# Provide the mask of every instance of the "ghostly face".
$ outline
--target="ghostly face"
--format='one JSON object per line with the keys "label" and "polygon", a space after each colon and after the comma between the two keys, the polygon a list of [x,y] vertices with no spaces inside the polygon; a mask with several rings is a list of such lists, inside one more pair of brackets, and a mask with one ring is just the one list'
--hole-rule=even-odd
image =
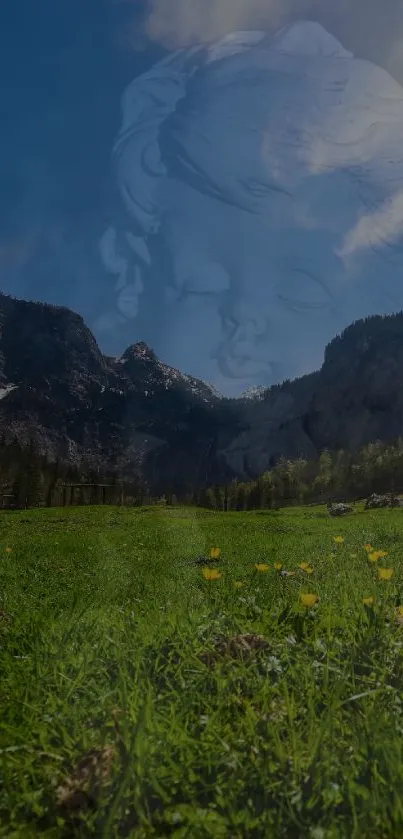
{"label": "ghostly face", "polygon": [[[309,227],[308,214],[304,216],[304,196],[300,199],[299,214],[306,226],[298,227],[295,219],[299,196],[275,198],[276,213],[267,205],[259,212],[252,213],[238,206],[231,206],[199,192],[182,181],[168,178],[161,183],[159,197],[163,211],[159,233],[147,247],[143,240],[126,231],[119,241],[110,230],[105,238],[104,263],[116,276],[117,310],[116,325],[132,322],[135,330],[142,328],[132,338],[146,340],[164,362],[213,383],[225,394],[236,396],[252,384],[269,385],[319,367],[326,343],[356,318],[379,311],[380,301],[371,295],[369,273],[364,288],[360,281],[361,269],[349,276],[337,252],[342,240],[341,232],[333,229],[328,209],[332,193],[331,184],[326,185],[318,200],[324,202],[321,215],[327,227]],[[351,206],[350,187],[346,186],[344,196],[339,188],[339,200]],[[383,261],[372,256],[376,276],[385,269]],[[146,317],[147,299],[150,289],[154,292],[153,305]]]}
{"label": "ghostly face", "polygon": [[284,198],[282,224],[272,227],[269,213],[253,214],[239,208],[225,205],[179,182],[173,183],[168,179],[165,192],[160,197],[168,206],[160,233],[171,262],[170,285],[165,294],[165,320],[157,338],[158,349],[171,363],[183,361],[184,348],[197,346],[195,374],[206,377],[206,372],[224,391],[235,395],[251,384],[271,384],[298,375],[315,366],[326,343],[339,329],[342,318],[340,300],[342,265],[333,252],[335,240],[325,229],[319,245],[317,231],[299,230],[289,222],[286,227],[288,199]]}
{"label": "ghostly face", "polygon": [[[119,247],[112,234],[104,241],[104,264],[116,275],[117,323],[133,322],[133,340],[146,340],[165,363],[212,382],[227,395],[237,395],[250,384],[269,385],[320,367],[326,343],[357,318],[401,309],[399,294],[393,295],[397,263],[393,261],[393,247],[381,242],[385,227],[381,217],[389,195],[403,185],[403,168],[395,163],[393,184],[385,169],[395,153],[396,136],[403,127],[403,91],[381,70],[346,58],[307,58],[301,73],[300,58],[254,46],[249,53],[226,58],[197,76],[189,95],[177,55],[149,72],[140,94],[136,87],[128,91],[124,124],[117,144],[119,184],[126,207],[133,216],[133,231],[124,230]],[[350,258],[353,248],[366,237],[364,256]],[[381,232],[379,249],[373,245],[377,224]],[[394,213],[400,210],[399,201],[391,206]],[[378,110],[384,117],[373,123]]]}

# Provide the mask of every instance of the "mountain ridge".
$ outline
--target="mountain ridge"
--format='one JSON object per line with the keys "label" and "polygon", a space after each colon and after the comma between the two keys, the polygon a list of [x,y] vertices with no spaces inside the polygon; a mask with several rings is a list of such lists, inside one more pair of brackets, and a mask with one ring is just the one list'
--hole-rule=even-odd
{"label": "mountain ridge", "polygon": [[0,433],[7,442],[16,438],[21,445],[33,445],[50,459],[104,469],[126,478],[136,475],[144,478],[154,492],[174,491],[181,492],[237,478],[255,478],[283,456],[317,458],[323,448],[355,450],[374,439],[392,440],[400,436],[403,419],[403,311],[389,316],[373,316],[353,323],[327,345],[322,367],[317,371],[237,399],[218,396],[208,384],[164,364],[144,341],[131,345],[119,359],[104,356],[83,318],[67,308],[18,300],[0,293]]}

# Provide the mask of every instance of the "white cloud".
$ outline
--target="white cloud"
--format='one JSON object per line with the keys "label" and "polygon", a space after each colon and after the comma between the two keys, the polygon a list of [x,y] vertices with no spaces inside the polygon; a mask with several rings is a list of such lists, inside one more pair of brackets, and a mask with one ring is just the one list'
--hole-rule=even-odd
{"label": "white cloud", "polygon": [[[169,47],[187,46],[198,41],[211,41],[235,30],[272,26],[277,27],[284,21],[291,1],[275,0],[149,0],[149,11],[146,26],[149,37]],[[305,0],[300,1],[301,11],[313,4]]]}
{"label": "white cloud", "polygon": [[387,199],[379,210],[363,215],[354,226],[346,235],[338,254],[343,259],[374,247],[380,247],[392,244],[403,235],[403,188],[392,197]]}
{"label": "white cloud", "polygon": [[146,10],[142,26],[139,11],[139,0],[110,0],[133,8],[132,21],[125,19],[126,43],[136,50],[144,48],[147,39],[159,42],[170,49],[190,45],[197,42],[217,39],[232,31],[242,29],[261,29],[275,30],[286,23],[303,18],[316,20],[326,28],[349,50],[362,57],[380,64],[399,80],[403,78],[403,19],[400,0],[339,0],[255,0],[146,0]]}

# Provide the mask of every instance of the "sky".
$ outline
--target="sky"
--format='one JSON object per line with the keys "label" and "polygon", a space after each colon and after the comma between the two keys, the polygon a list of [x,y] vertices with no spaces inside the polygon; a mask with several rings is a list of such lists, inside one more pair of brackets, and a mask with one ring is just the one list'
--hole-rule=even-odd
{"label": "sky", "polygon": [[[89,327],[115,298],[111,278],[102,264],[98,244],[103,231],[115,219],[119,204],[110,164],[111,149],[120,124],[120,97],[126,85],[172,49],[219,37],[235,29],[261,28],[274,29],[291,20],[306,17],[317,20],[358,56],[379,63],[403,84],[403,20],[399,0],[286,0],[181,0],[21,0],[3,0],[0,12],[1,117],[0,152],[0,289],[19,298],[38,300],[68,306],[83,315]],[[101,349],[110,354],[120,354],[125,347],[107,342]],[[125,345],[138,339],[136,335],[124,334]]]}

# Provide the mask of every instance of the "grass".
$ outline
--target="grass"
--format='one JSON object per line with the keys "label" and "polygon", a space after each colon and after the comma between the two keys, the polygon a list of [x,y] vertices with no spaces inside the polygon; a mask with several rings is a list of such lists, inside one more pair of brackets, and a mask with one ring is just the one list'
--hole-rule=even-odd
{"label": "grass", "polygon": [[[403,631],[397,611],[403,591],[403,513],[400,509],[364,512],[360,504],[348,518],[332,520],[324,508],[292,508],[280,512],[220,513],[181,508],[76,508],[0,513],[0,772],[0,836],[9,839],[62,839],[66,837],[212,839],[397,839],[403,836],[403,704]],[[205,579],[203,567],[189,562],[201,554],[208,557],[212,547],[220,547],[220,556],[205,566],[218,569],[217,579]],[[367,542],[388,555],[368,559]],[[304,593],[319,598],[313,608],[301,604]],[[391,580],[379,580],[378,569],[394,568]]]}

